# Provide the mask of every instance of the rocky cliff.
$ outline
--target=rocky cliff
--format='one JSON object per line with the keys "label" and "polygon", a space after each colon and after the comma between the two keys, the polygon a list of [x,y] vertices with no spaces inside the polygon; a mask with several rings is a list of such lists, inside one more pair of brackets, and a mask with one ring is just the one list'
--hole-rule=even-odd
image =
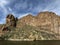
{"label": "rocky cliff", "polygon": [[[29,15],[24,17],[20,19],[19,20],[17,26],[18,27],[25,25],[25,24],[37,27],[41,28],[55,32],[54,31],[56,32],[54,33],[58,33],[58,29],[59,31],[60,29],[59,30],[60,26],[59,27],[60,23],[60,20],[59,22],[60,18],[59,19],[60,16],[56,15],[54,12],[50,12],[46,11],[47,12],[41,12],[36,16],[32,16],[30,13]],[[22,23],[21,24],[21,25],[18,24]]]}
{"label": "rocky cliff", "polygon": [[[60,21],[60,16],[56,15],[54,12],[50,12],[46,11],[47,12],[41,12],[37,14],[39,15],[34,16],[30,14],[29,14],[26,16],[19,19],[15,18],[12,14],[7,15],[6,20],[6,25],[5,23],[2,27],[1,25],[2,29],[1,32],[4,34],[1,34],[1,38],[2,37],[6,39],[21,39],[22,40],[27,39],[31,40],[29,39],[38,40],[59,40],[60,38],[59,39],[60,35],[60,23],[59,19]],[[4,26],[5,24],[5,28]],[[7,27],[7,25],[8,25],[8,26]]]}

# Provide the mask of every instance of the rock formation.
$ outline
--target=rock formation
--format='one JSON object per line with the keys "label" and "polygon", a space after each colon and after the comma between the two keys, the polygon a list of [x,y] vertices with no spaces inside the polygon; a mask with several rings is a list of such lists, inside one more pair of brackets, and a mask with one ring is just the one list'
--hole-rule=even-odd
{"label": "rock formation", "polygon": [[6,18],[6,23],[9,27],[10,26],[16,27],[16,24],[18,19],[13,16],[12,14],[8,14]]}
{"label": "rock formation", "polygon": [[[8,37],[8,39],[23,39],[24,40],[24,39],[29,39],[30,40],[30,39],[33,39],[33,40],[60,40],[60,16],[56,15],[54,12],[48,12],[47,10],[46,12],[41,12],[37,15],[36,16],[33,16],[34,15],[28,14],[28,15],[19,19],[14,17],[12,14],[8,14],[6,18],[6,24],[5,24],[6,26],[4,26],[2,27],[2,31],[8,30],[7,31],[11,29],[12,31],[11,32],[10,31],[7,33],[6,34],[4,33],[4,35],[3,36],[7,39],[6,37]],[[15,27],[17,27],[15,28]],[[10,33],[9,32],[10,32]]]}
{"label": "rock formation", "polygon": [[18,20],[17,16],[16,19],[12,14],[8,14],[6,18],[6,24],[2,26],[2,29],[0,30],[5,31],[10,31],[12,30],[8,28],[11,27],[11,26],[14,27],[16,27],[16,24]]}

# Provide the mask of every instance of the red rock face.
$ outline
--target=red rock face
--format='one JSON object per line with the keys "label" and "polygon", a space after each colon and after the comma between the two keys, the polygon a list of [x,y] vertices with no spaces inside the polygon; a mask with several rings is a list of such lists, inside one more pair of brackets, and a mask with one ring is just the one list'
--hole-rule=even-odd
{"label": "red rock face", "polygon": [[41,12],[36,16],[32,16],[30,13],[29,15],[24,17],[20,19],[19,19],[18,23],[20,24],[17,24],[18,27],[23,26],[25,24],[26,24],[38,27],[52,31],[56,32],[57,33],[58,33],[59,27],[58,25],[60,25],[60,20],[59,22],[60,17],[59,19],[60,16],[56,15],[55,13],[46,11],[47,12]]}

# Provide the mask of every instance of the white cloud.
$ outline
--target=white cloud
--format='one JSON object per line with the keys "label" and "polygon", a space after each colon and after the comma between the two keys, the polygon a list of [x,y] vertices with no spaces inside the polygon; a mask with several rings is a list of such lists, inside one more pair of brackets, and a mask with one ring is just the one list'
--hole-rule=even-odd
{"label": "white cloud", "polygon": [[0,5],[4,5],[8,4],[7,0],[0,0]]}
{"label": "white cloud", "polygon": [[28,15],[29,14],[31,13],[27,13],[25,14],[18,14],[21,15],[17,18],[21,18]]}
{"label": "white cloud", "polygon": [[32,9],[32,12],[38,12],[42,11],[42,9],[40,5],[36,6],[36,7]]}
{"label": "white cloud", "polygon": [[6,6],[8,3],[8,1],[6,0],[0,0],[0,7],[2,12],[3,10],[3,14],[7,14],[8,11],[7,10]]}
{"label": "white cloud", "polygon": [[15,9],[19,9],[17,10],[22,9],[26,9],[27,7],[28,6],[26,0],[25,2],[19,3],[19,2],[15,4],[14,8],[15,6]]}
{"label": "white cloud", "polygon": [[6,19],[4,17],[0,22],[0,24],[5,24]]}
{"label": "white cloud", "polygon": [[8,8],[11,13],[12,11],[12,10],[9,6]]}
{"label": "white cloud", "polygon": [[9,1],[8,3],[8,0],[0,0],[0,6],[1,10],[0,11],[3,13],[1,14],[0,15],[4,17],[1,19],[0,20],[0,24],[1,24],[5,23],[5,19],[6,15],[8,12],[6,5],[8,5]]}
{"label": "white cloud", "polygon": [[60,8],[60,4],[59,6],[60,2],[60,0],[55,0],[55,1],[49,4],[45,7],[46,8],[42,10],[45,11],[52,11],[56,13],[56,14],[60,14],[60,10],[59,12]]}

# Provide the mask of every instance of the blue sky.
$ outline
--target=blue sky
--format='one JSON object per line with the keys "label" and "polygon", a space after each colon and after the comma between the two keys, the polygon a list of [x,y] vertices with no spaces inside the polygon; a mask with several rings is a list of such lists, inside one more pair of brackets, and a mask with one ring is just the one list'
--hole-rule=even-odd
{"label": "blue sky", "polygon": [[16,17],[20,18],[24,16],[27,16],[25,15],[32,13],[30,14],[37,15],[39,12],[44,11],[50,11],[54,12],[59,15],[60,15],[60,0],[0,0],[0,24],[6,23],[5,22],[6,18],[5,20],[7,14],[11,14],[10,13],[14,15]]}

